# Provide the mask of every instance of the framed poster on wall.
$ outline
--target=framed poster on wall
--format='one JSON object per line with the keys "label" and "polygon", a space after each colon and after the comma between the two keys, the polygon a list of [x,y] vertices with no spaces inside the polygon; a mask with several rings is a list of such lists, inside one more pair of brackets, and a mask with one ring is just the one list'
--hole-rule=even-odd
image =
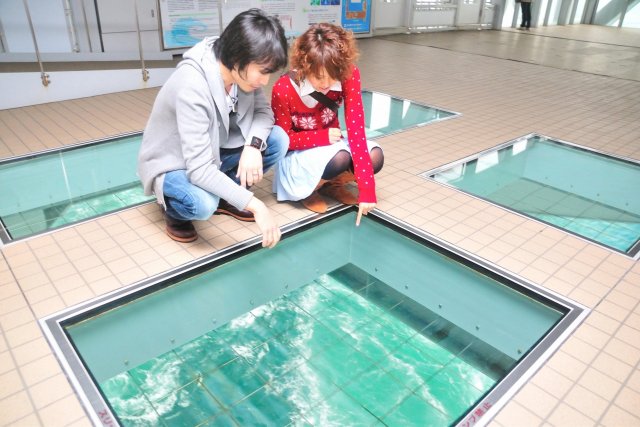
{"label": "framed poster on wall", "polygon": [[217,0],[159,0],[161,22],[162,40],[164,49],[173,49],[189,47],[194,45],[205,37],[219,35],[221,30],[220,2]]}
{"label": "framed poster on wall", "polygon": [[342,11],[341,24],[345,29],[353,31],[356,34],[371,34],[371,0],[342,0]]}
{"label": "framed poster on wall", "polygon": [[287,37],[296,37],[303,33],[308,27],[311,24],[319,22],[327,22],[340,25],[341,15],[340,0],[259,0],[259,7],[269,14],[277,16],[284,28]]}
{"label": "framed poster on wall", "polygon": [[287,37],[295,37],[303,33],[311,23],[326,22],[340,25],[358,35],[371,35],[371,0],[236,0],[232,1],[210,0],[159,0],[163,48],[168,49],[189,48],[205,37],[219,35],[224,27],[237,15],[243,11],[255,7],[264,10],[267,14],[277,16],[284,28]]}

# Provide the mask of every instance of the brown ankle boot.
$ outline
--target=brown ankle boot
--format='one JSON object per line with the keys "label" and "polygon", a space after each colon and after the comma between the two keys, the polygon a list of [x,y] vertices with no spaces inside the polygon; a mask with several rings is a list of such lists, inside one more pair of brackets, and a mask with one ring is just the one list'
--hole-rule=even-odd
{"label": "brown ankle boot", "polygon": [[163,211],[165,222],[165,230],[168,236],[173,240],[183,243],[187,243],[192,242],[198,239],[198,235],[191,221],[178,220],[168,215]]}
{"label": "brown ankle boot", "polygon": [[319,192],[324,195],[332,198],[343,204],[350,205],[358,205],[358,196],[348,189],[348,184],[356,181],[352,172],[343,172],[320,188]]}
{"label": "brown ankle boot", "polygon": [[327,211],[328,207],[326,202],[318,192],[318,191],[314,190],[312,194],[306,198],[301,200],[301,203],[308,209],[314,212],[319,213],[324,213]]}

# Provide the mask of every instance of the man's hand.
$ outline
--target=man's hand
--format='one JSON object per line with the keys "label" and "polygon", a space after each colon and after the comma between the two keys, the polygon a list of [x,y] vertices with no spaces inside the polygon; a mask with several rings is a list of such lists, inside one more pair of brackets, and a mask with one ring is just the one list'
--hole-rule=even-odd
{"label": "man's hand", "polygon": [[338,128],[329,128],[328,131],[328,135],[330,144],[333,144],[340,141],[342,138],[342,133],[340,129]]}
{"label": "man's hand", "polygon": [[361,202],[363,203],[359,203],[359,208],[356,220],[356,226],[359,226],[363,214],[366,216],[369,212],[375,208],[376,204],[377,203],[365,203]]}
{"label": "man's hand", "polygon": [[245,146],[243,150],[239,161],[237,174],[236,175],[240,180],[242,186],[246,188],[255,184],[261,181],[263,177],[263,164],[261,152],[256,148],[249,146]]}
{"label": "man's hand", "polygon": [[262,244],[263,247],[273,248],[279,241],[281,237],[281,232],[277,224],[270,211],[263,202],[255,197],[253,197],[245,208],[254,214],[256,223],[263,235]]}

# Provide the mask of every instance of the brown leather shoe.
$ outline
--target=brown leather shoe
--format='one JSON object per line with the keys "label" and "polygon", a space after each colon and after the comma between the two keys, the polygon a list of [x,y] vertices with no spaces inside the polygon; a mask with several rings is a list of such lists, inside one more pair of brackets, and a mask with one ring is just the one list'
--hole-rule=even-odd
{"label": "brown leather shoe", "polygon": [[227,215],[231,216],[238,220],[248,222],[255,222],[255,219],[253,213],[247,210],[242,210],[238,209],[223,199],[220,199],[219,205],[214,214],[218,214]]}
{"label": "brown leather shoe", "polygon": [[333,179],[329,181],[320,188],[319,192],[324,195],[334,199],[341,203],[348,205],[358,205],[358,197],[348,189],[350,183],[355,183],[355,178],[352,172],[343,172]]}
{"label": "brown leather shoe", "polygon": [[178,220],[166,214],[165,211],[164,216],[166,226],[165,229],[168,236],[172,239],[179,242],[184,243],[192,242],[198,239],[198,235],[191,221]]}
{"label": "brown leather shoe", "polygon": [[327,211],[328,207],[326,202],[318,192],[319,191],[315,191],[306,198],[301,200],[301,202],[305,208],[314,212],[319,213],[324,213]]}

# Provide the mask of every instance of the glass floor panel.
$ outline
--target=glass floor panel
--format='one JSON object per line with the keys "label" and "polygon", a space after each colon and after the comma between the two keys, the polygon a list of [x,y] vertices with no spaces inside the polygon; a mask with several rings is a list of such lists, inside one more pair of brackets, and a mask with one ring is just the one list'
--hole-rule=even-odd
{"label": "glass floor panel", "polygon": [[283,241],[273,250],[260,249],[258,240],[202,260],[198,264],[102,298],[40,321],[92,417],[104,424],[169,426],[248,425],[363,425],[396,426],[453,425],[478,419],[503,405],[509,390],[534,362],[551,354],[556,342],[586,314],[581,306],[533,291],[529,284],[516,282],[395,224],[375,213],[355,228],[355,209],[348,208],[285,232]]}
{"label": "glass floor panel", "polygon": [[[402,99],[381,93],[363,90],[362,94],[365,114],[365,131],[367,138],[373,139],[427,124],[456,117],[460,114],[420,104],[406,99]],[[346,137],[346,130],[344,118],[344,109],[342,105],[339,112],[343,132]]]}
{"label": "glass floor panel", "polygon": [[482,153],[472,159],[444,166],[433,171],[425,172],[422,176],[444,183],[507,208],[573,233],[617,251],[633,256],[640,250],[640,163],[629,160],[617,158],[538,135],[530,135],[515,141]]}
{"label": "glass floor panel", "polygon": [[3,226],[0,230],[3,241],[17,240],[150,201],[152,197],[145,196],[136,172],[136,161],[141,139],[141,133],[127,136],[9,160],[0,164],[0,196],[4,202],[0,205],[0,218]]}
{"label": "glass floor panel", "polygon": [[[4,243],[25,238],[153,200],[151,196],[145,196],[136,173],[137,154],[141,140],[141,133],[130,135],[8,160],[0,163],[0,198],[4,201],[0,207],[0,237]],[[365,129],[368,138],[374,138],[457,116],[458,114],[378,93],[363,90],[364,109],[366,117]]]}

